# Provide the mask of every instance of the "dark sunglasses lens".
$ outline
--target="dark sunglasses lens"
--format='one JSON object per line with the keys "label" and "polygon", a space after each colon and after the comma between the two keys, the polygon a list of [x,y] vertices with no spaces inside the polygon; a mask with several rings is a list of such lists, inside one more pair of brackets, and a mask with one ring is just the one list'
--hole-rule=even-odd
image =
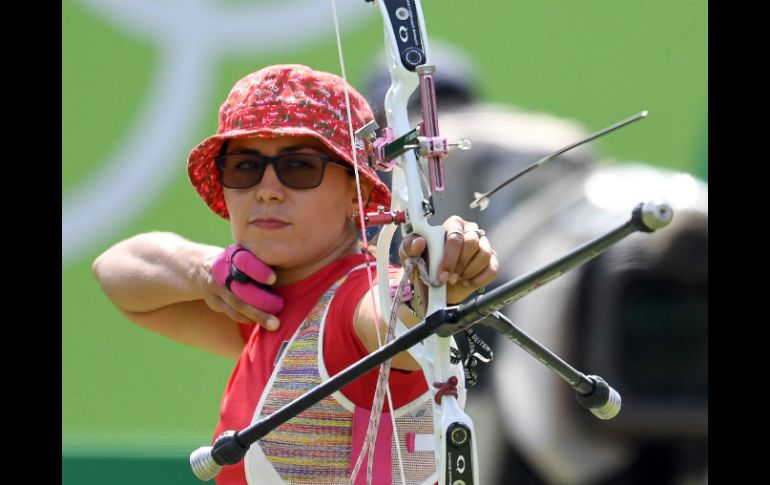
{"label": "dark sunglasses lens", "polygon": [[288,187],[293,188],[302,189],[315,188],[322,182],[324,170],[324,159],[320,155],[298,153],[296,154],[289,154],[281,156],[277,162],[278,176],[281,182]]}
{"label": "dark sunglasses lens", "polygon": [[222,178],[221,182],[225,187],[237,189],[250,187],[258,183],[261,179],[266,165],[264,160],[249,154],[231,154],[221,158],[219,163],[221,171]]}

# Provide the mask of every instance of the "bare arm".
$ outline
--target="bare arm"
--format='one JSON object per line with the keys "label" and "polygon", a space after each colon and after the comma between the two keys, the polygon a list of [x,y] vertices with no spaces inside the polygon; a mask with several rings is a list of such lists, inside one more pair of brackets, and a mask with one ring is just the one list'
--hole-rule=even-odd
{"label": "bare arm", "polygon": [[[214,246],[195,243],[173,233],[153,232],[138,235],[118,243],[96,258],[92,266],[93,273],[109,299],[129,320],[152,331],[186,344],[232,358],[238,356],[244,344],[237,322],[256,321],[233,309],[230,305],[246,305],[216,284],[210,274],[211,261],[224,249]],[[231,303],[225,304],[226,297]]]}
{"label": "bare arm", "polygon": [[[377,284],[372,290],[367,291],[357,306],[354,318],[354,328],[359,339],[369,353],[378,349],[379,345],[374,315],[379,315],[382,320],[382,313],[378,299]],[[421,365],[405,350],[393,357],[391,364],[393,368],[410,371],[419,370]],[[409,328],[421,321],[413,316],[402,303],[398,310],[399,319]],[[380,328],[380,342],[384,343],[387,333],[387,322],[382,321]],[[371,298],[374,293],[374,299]]]}

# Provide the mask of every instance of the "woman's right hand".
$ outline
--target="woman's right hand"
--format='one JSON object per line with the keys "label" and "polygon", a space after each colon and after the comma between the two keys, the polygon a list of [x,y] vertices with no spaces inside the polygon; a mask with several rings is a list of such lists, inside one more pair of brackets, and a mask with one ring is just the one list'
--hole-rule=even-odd
{"label": "woman's right hand", "polygon": [[212,260],[203,288],[203,293],[206,304],[214,311],[227,314],[232,320],[242,323],[256,323],[270,330],[276,330],[280,323],[275,315],[283,309],[283,301],[281,297],[271,292],[268,286],[275,283],[276,275],[272,269],[239,244],[235,244],[230,246]]}

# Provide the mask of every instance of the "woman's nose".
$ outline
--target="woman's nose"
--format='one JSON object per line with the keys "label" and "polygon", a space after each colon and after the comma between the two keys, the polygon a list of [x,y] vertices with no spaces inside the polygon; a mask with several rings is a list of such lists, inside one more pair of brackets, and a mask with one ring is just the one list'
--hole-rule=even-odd
{"label": "woman's nose", "polygon": [[264,200],[269,200],[282,199],[285,188],[278,178],[275,170],[272,164],[271,164],[266,167],[261,180],[257,185],[257,198]]}

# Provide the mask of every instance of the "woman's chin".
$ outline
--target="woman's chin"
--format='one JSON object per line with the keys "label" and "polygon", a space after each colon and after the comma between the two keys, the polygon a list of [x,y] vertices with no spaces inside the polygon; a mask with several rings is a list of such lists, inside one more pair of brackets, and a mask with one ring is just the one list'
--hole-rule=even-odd
{"label": "woman's chin", "polygon": [[282,265],[286,263],[289,255],[285,246],[278,244],[267,244],[263,241],[258,243],[245,241],[236,241],[258,259],[267,265],[273,267],[277,265]]}
{"label": "woman's chin", "polygon": [[269,266],[275,269],[289,269],[297,265],[296,259],[296,255],[293,255],[287,252],[285,248],[281,248],[281,250],[272,250],[262,247],[252,252],[257,258]]}

